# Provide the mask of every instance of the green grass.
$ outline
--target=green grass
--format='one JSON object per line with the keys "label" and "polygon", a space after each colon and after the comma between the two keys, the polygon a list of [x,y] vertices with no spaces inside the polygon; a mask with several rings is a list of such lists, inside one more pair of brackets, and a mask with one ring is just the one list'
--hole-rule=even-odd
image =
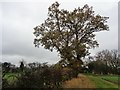
{"label": "green grass", "polygon": [[18,73],[6,73],[4,77],[4,79],[5,79],[9,82],[7,83],[11,83],[11,84],[15,82],[17,79]]}
{"label": "green grass", "polygon": [[6,79],[10,78],[11,77],[17,76],[19,74],[17,73],[6,73],[4,77]]}
{"label": "green grass", "polygon": [[114,78],[110,78],[113,76],[107,77],[103,76],[99,76],[87,75],[94,84],[95,84],[96,88],[118,88],[118,85],[114,83],[104,80],[103,78],[108,78],[112,80],[116,80],[116,78],[112,77]]}
{"label": "green grass", "polygon": [[101,79],[108,81],[113,83],[118,84],[118,80],[119,82],[118,77],[119,76],[112,76],[108,75],[110,76],[106,75],[108,76],[100,76]]}

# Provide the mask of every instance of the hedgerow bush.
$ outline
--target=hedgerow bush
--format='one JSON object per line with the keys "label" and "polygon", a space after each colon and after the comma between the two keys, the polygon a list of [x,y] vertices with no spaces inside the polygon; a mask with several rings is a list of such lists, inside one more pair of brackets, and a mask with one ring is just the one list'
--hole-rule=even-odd
{"label": "hedgerow bush", "polygon": [[62,77],[61,70],[59,69],[48,67],[46,68],[39,69],[35,71],[28,70],[23,72],[19,78],[16,83],[16,87],[22,88],[20,87],[25,88],[60,88],[62,84]]}
{"label": "hedgerow bush", "polygon": [[69,80],[73,78],[74,76],[75,78],[74,72],[76,71],[71,68],[67,67],[62,68],[64,67],[60,68],[62,67],[59,68],[54,65],[48,65],[44,63],[45,64],[34,63],[30,63],[32,64],[27,64],[27,66],[25,66],[23,70],[19,70],[19,73],[15,75],[16,79],[13,83],[12,85],[7,79],[3,79],[3,88],[62,88],[63,83],[67,80]]}

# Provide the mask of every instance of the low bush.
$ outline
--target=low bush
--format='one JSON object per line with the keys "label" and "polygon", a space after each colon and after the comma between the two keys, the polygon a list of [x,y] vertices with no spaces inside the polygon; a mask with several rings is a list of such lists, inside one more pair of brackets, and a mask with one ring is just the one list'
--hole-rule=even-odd
{"label": "low bush", "polygon": [[45,68],[39,69],[35,71],[28,70],[23,72],[19,78],[18,79],[16,83],[16,84],[15,88],[16,87],[22,88],[20,87],[25,88],[57,88],[61,87],[62,81],[62,79],[61,70],[55,69],[57,68],[53,68],[47,67],[49,68]]}

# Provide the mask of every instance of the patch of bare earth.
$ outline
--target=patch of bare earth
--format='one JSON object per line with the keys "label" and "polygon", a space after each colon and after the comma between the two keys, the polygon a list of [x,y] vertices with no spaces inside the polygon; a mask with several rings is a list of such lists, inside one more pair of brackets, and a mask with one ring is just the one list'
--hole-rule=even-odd
{"label": "patch of bare earth", "polygon": [[90,81],[88,77],[82,74],[80,74],[79,73],[78,78],[74,78],[70,80],[65,82],[63,86],[63,88],[95,88],[95,85]]}

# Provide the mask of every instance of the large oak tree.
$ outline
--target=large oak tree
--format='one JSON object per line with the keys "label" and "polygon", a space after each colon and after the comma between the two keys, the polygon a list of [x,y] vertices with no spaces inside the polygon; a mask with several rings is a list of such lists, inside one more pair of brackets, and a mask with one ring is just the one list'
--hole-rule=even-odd
{"label": "large oak tree", "polygon": [[77,60],[81,62],[81,58],[84,57],[89,54],[89,49],[97,47],[99,45],[95,39],[95,33],[93,32],[105,31],[103,30],[108,30],[108,25],[106,24],[107,22],[108,17],[104,17],[99,15],[100,14],[95,15],[95,14],[92,7],[89,7],[87,4],[83,6],[85,7],[79,8],[81,7],[76,8],[72,11],[68,11],[63,9],[59,9],[59,4],[58,2],[54,2],[48,9],[48,18],[42,24],[35,27],[34,30],[34,35],[37,37],[34,39],[34,43],[36,47],[40,47],[38,46],[40,45],[44,46],[45,49],[48,49],[52,51],[54,49],[56,49],[59,53],[62,59],[67,60],[67,62],[74,61],[72,60],[76,61]]}

